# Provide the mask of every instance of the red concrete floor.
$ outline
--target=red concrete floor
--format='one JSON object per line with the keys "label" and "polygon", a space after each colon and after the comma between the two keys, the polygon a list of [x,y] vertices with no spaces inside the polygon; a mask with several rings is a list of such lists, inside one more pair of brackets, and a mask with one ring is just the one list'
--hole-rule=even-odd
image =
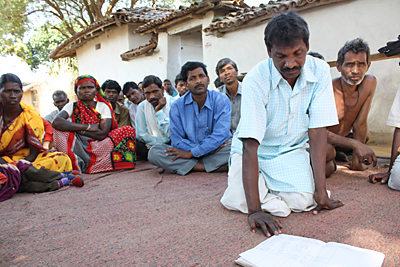
{"label": "red concrete floor", "polygon": [[[261,232],[251,233],[247,225],[247,215],[226,210],[222,206],[219,201],[227,184],[227,173],[214,174],[194,173],[184,177],[165,173],[160,175],[157,169],[148,163],[140,162],[135,170],[84,176],[86,185],[82,188],[66,188],[54,192],[39,194],[17,194],[10,200],[0,203],[1,224],[0,239],[0,266],[221,266],[234,266],[234,261],[241,252],[253,247],[265,239]],[[315,216],[309,212],[292,214],[287,218],[281,220],[284,233],[320,239],[327,242],[334,241],[383,252],[386,256],[384,266],[400,266],[400,225],[399,210],[400,192],[391,190],[385,185],[373,185],[367,182],[366,175],[378,170],[369,170],[362,173],[350,171],[340,166],[338,170],[328,181],[328,189],[332,191],[333,198],[345,202],[345,207],[332,211],[325,211]]]}

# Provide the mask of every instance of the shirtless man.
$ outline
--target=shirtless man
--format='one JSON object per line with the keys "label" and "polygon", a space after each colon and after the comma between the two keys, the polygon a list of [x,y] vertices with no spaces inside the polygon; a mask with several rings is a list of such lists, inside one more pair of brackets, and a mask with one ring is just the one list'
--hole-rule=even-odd
{"label": "shirtless man", "polygon": [[[337,111],[339,120],[339,124],[327,128],[328,130],[328,148],[332,149],[329,144],[336,148],[353,149],[352,163],[347,166],[352,170],[361,171],[365,169],[363,163],[368,165],[372,163],[376,165],[376,157],[373,151],[365,145],[368,133],[367,119],[377,84],[376,78],[371,75],[365,75],[370,65],[370,50],[367,44],[362,39],[358,38],[347,42],[338,52],[337,69],[341,73],[341,77],[333,79],[333,87]],[[353,132],[353,137],[346,137],[351,133],[351,129]]]}

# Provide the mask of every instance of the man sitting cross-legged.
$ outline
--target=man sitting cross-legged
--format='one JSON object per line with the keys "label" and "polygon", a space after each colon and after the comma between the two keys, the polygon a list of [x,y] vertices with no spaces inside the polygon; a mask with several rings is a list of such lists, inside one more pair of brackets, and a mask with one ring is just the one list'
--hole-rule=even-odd
{"label": "man sitting cross-legged", "polygon": [[330,200],[326,188],[325,168],[326,158],[327,127],[338,123],[332,88],[331,78],[328,65],[322,61],[306,55],[309,48],[309,32],[307,24],[300,16],[294,13],[280,14],[270,21],[265,30],[265,41],[269,57],[251,69],[244,79],[242,86],[242,95],[241,120],[233,138],[227,188],[220,202],[227,208],[248,213],[248,222],[253,232],[258,225],[267,236],[281,233],[280,224],[272,215],[286,217],[293,211],[299,212],[311,210],[316,206],[316,213],[324,208],[331,209],[341,206],[342,202]]}
{"label": "man sitting cross-legged", "polygon": [[169,112],[171,107],[171,103],[176,100],[169,95],[164,94],[164,88],[161,80],[158,76],[150,75],[145,77],[142,84],[146,100],[139,104],[136,116],[137,142],[137,152],[143,159],[147,159],[148,149],[157,144],[162,143],[170,143],[170,123]]}
{"label": "man sitting cross-legged", "polygon": [[186,62],[181,71],[182,78],[186,81],[189,92],[175,101],[170,110],[170,118],[171,146],[164,144],[157,145],[152,147],[149,152],[149,162],[173,173],[184,175],[191,171],[204,171],[208,172],[221,171],[227,171],[227,166],[230,150],[231,138],[232,136],[229,130],[230,126],[231,107],[228,98],[220,92],[208,90],[209,80],[205,64],[199,62]]}
{"label": "man sitting cross-legged", "polygon": [[121,88],[117,81],[111,80],[107,80],[102,84],[101,88],[106,96],[112,107],[116,117],[119,127],[127,126],[131,126],[131,124],[129,112],[128,108],[123,104],[119,103],[118,100],[119,93],[121,92]]}
{"label": "man sitting cross-legged", "polygon": [[[377,84],[376,78],[371,75],[365,75],[370,65],[370,50],[367,44],[362,39],[358,38],[347,42],[338,52],[337,65],[337,70],[341,73],[341,77],[333,79],[333,88],[335,99],[337,112],[339,120],[339,124],[328,128],[328,143],[332,145],[336,148],[337,152],[344,156],[345,161],[349,160],[341,150],[353,150],[352,164],[348,165],[349,169],[361,171],[364,170],[362,163],[376,165],[376,157],[373,151],[365,145],[368,138],[368,132],[367,119]],[[351,132],[352,130],[352,137],[348,137]],[[328,151],[331,150],[328,145]]]}

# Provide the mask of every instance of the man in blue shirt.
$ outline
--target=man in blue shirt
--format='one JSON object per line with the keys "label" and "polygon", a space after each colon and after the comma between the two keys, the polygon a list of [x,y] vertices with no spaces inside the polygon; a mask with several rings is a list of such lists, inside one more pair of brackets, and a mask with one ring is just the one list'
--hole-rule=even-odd
{"label": "man in blue shirt", "polygon": [[248,222],[253,232],[259,225],[266,236],[280,233],[281,224],[271,215],[286,217],[293,211],[298,212],[314,209],[314,214],[323,209],[333,209],[344,205],[339,201],[330,200],[326,188],[326,179],[325,175],[327,158],[327,127],[338,123],[329,67],[325,62],[307,55],[309,47],[309,32],[307,24],[299,15],[290,12],[276,17],[269,22],[265,30],[265,41],[269,57],[249,71],[242,84],[242,93],[241,120],[233,138],[227,189],[220,202],[228,209],[241,211],[248,214]]}
{"label": "man in blue shirt", "polygon": [[208,172],[227,171],[228,167],[228,162],[232,135],[230,131],[231,109],[230,103],[226,95],[216,91],[207,90],[209,79],[206,67],[202,62],[187,62],[182,68],[181,73],[183,80],[186,81],[189,92],[182,97],[178,99],[172,104],[170,112],[170,124],[171,146],[164,144],[159,144],[152,147],[149,152],[148,160],[153,164],[173,173],[184,175],[191,171],[204,171]]}

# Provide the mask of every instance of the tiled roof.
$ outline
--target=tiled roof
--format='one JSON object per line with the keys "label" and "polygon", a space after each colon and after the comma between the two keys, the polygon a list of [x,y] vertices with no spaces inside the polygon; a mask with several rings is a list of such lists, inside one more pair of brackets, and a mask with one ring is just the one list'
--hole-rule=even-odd
{"label": "tiled roof", "polygon": [[[243,27],[252,26],[263,21],[268,20],[272,17],[274,13],[291,8],[295,8],[299,11],[322,5],[349,0],[279,0],[271,1],[267,4],[262,4],[258,7],[249,7],[241,0],[206,0],[196,2],[187,7],[180,6],[179,9],[159,8],[144,7],[131,9],[127,8],[121,9],[114,13],[112,17],[94,23],[66,40],[50,53],[50,58],[54,59],[76,56],[76,50],[90,40],[95,38],[106,32],[111,28],[125,24],[134,24],[141,25],[136,29],[135,33],[154,33],[177,23],[192,19],[199,15],[203,15],[210,10],[218,10],[217,14],[226,14],[215,19],[203,32],[218,32],[222,33],[239,29]],[[120,55],[132,55],[133,49]],[[143,51],[142,46],[137,48],[137,51]],[[143,46],[148,47],[150,43]],[[150,46],[154,46],[153,42]]]}
{"label": "tiled roof", "polygon": [[120,55],[122,60],[127,61],[128,61],[141,55],[148,54],[146,55],[151,55],[155,50],[158,44],[158,33],[153,33],[149,43],[134,49],[128,51]]}
{"label": "tiled roof", "polygon": [[88,41],[97,37],[104,33],[109,29],[124,24],[144,24],[154,19],[154,17],[158,18],[172,13],[175,9],[158,8],[142,7],[144,8],[126,9],[121,9],[114,13],[112,17],[93,23],[80,32],[77,33],[63,42],[54,50],[50,54],[50,58],[55,59],[67,57],[72,57],[76,56],[76,49],[87,43]]}
{"label": "tiled roof", "polygon": [[144,24],[154,20],[162,19],[168,16],[177,10],[175,9],[163,8],[155,7],[157,8],[147,7],[143,7],[141,8],[125,8],[117,10],[117,12],[113,13],[113,17],[124,23],[137,23]]}
{"label": "tiled roof", "polygon": [[57,59],[67,57],[72,57],[76,56],[76,49],[88,42],[90,40],[104,33],[107,28],[114,26],[117,22],[112,16],[111,18],[107,18],[101,21],[96,22],[90,25],[80,32],[77,33],[60,44],[57,48],[50,53],[50,58]]}
{"label": "tiled roof", "polygon": [[191,19],[194,15],[198,15],[203,14],[208,11],[212,9],[219,9],[217,8],[226,9],[228,13],[230,11],[234,11],[240,9],[240,4],[244,4],[243,1],[238,2],[236,1],[207,0],[195,2],[189,6],[185,7],[181,6],[176,10],[168,14],[165,14],[159,17],[154,18],[148,22],[141,26],[139,26],[135,33],[142,33],[151,31],[168,26],[175,22],[181,22],[187,19]]}
{"label": "tiled roof", "polygon": [[215,31],[224,32],[232,31],[242,27],[253,26],[263,21],[271,19],[275,14],[277,14],[283,10],[287,10],[294,7],[298,11],[300,11],[319,6],[336,2],[349,1],[347,0],[276,0],[274,1],[269,1],[268,4],[262,4],[258,7],[245,8],[238,11],[232,12],[222,17],[218,17],[207,27],[203,31],[207,33]]}
{"label": "tiled roof", "polygon": [[239,5],[243,5],[243,2],[228,1],[216,0],[206,0],[202,1],[196,2],[187,7],[179,7],[179,9],[143,7],[139,8],[123,8],[114,13],[112,17],[94,23],[74,35],[66,40],[50,53],[50,58],[55,59],[66,57],[72,57],[76,56],[76,49],[87,43],[90,40],[99,36],[104,33],[109,29],[124,24],[137,24],[142,25],[137,29],[136,33],[153,32],[162,24],[166,24],[171,25],[176,20],[180,22],[184,19],[190,19],[191,14],[197,15],[214,8],[223,8],[228,12],[240,9]]}

